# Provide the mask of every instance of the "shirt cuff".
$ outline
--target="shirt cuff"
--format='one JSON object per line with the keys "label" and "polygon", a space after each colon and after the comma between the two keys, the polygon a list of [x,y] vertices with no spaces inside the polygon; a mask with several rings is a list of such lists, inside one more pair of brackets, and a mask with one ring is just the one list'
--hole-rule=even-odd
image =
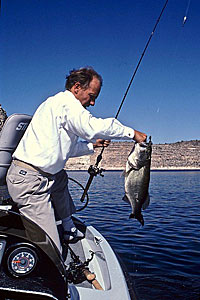
{"label": "shirt cuff", "polygon": [[91,151],[93,154],[94,150],[93,143],[89,143],[87,144],[89,151]]}
{"label": "shirt cuff", "polygon": [[128,138],[129,139],[133,139],[135,135],[135,133],[134,129],[133,129],[129,127],[127,127],[125,126],[124,132],[124,136]]}

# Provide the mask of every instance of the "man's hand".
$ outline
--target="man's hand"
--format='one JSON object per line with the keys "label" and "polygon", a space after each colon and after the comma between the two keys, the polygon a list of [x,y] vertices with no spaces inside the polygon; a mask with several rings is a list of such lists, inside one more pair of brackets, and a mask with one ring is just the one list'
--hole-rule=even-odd
{"label": "man's hand", "polygon": [[144,133],[140,132],[136,130],[135,131],[134,129],[135,133],[133,140],[134,140],[139,143],[144,142],[146,141],[147,137],[148,136]]}
{"label": "man's hand", "polygon": [[97,139],[96,141],[97,142],[93,144],[94,149],[95,148],[100,147],[108,147],[110,143],[110,140]]}

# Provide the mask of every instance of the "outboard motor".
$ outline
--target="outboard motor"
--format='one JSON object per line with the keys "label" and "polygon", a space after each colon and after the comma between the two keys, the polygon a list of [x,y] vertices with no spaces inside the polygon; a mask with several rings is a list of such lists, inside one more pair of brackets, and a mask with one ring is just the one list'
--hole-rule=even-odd
{"label": "outboard motor", "polygon": [[8,192],[6,184],[6,175],[12,160],[12,155],[30,122],[33,117],[23,114],[14,114],[7,118],[0,133],[0,224],[0,299],[25,299],[46,299],[67,300],[67,294],[66,271],[62,256],[54,243],[48,235],[36,224],[20,214],[18,210],[13,206],[7,204],[12,204],[12,200]]}
{"label": "outboard motor", "polygon": [[30,122],[32,118],[32,117],[28,115],[18,114],[14,114],[7,118],[0,132],[0,186],[5,185],[6,185],[6,176],[7,172],[12,160],[12,155],[16,148],[24,133]]}
{"label": "outboard motor", "polygon": [[0,197],[1,203],[5,203],[10,197],[8,193],[7,187],[6,184],[6,176],[7,172],[12,160],[12,155],[16,148],[32,118],[32,117],[28,115],[18,114],[14,114],[9,117],[6,120],[4,124],[5,125],[1,124],[2,127],[0,133]]}

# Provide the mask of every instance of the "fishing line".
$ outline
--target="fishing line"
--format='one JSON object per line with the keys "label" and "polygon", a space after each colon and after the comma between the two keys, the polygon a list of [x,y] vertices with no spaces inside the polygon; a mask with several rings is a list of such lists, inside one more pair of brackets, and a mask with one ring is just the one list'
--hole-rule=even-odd
{"label": "fishing line", "polygon": [[[115,119],[117,119],[119,114],[121,110],[128,93],[135,77],[141,63],[146,51],[155,32],[157,26],[166,7],[168,2],[168,0],[167,0],[164,5],[158,18],[156,21],[156,22],[148,40],[143,51],[136,67],[134,71],[130,81],[124,95],[120,105],[117,112],[115,116]],[[101,161],[103,152],[104,152],[105,147],[103,147],[101,153],[100,152],[98,159],[97,157],[97,161],[95,165],[98,166],[98,163]]]}
{"label": "fishing line", "polygon": [[129,90],[131,86],[136,74],[144,56],[147,49],[155,31],[158,24],[165,9],[167,5],[168,1],[169,0],[167,0],[164,5],[158,18],[153,29],[149,38],[142,53],[137,65],[132,76],[128,86],[125,93],[118,110],[116,114],[115,118],[116,120],[118,116],[126,98]]}
{"label": "fishing line", "polygon": [[[115,119],[117,119],[125,100],[132,84],[140,65],[145,54],[152,38],[155,32],[157,26],[166,7],[168,2],[168,0],[166,0],[164,5],[156,22],[148,40],[143,51],[136,67],[134,71],[130,81],[124,95],[120,105],[117,112],[115,116]],[[90,166],[88,170],[90,176],[87,183],[84,191],[80,201],[83,202],[85,197],[94,177],[95,176],[99,174],[103,176],[101,173],[102,173],[102,169],[100,169],[99,170],[98,165],[102,158],[102,155],[104,151],[105,147],[102,147],[102,149],[100,153],[97,158],[96,162],[94,166]]]}
{"label": "fishing line", "polygon": [[[180,45],[183,34],[184,27],[186,22],[188,18],[188,14],[191,1],[192,0],[189,0],[187,3],[186,11],[185,12],[182,23],[182,28],[180,25],[179,31],[177,35],[176,42],[174,48],[173,55],[172,53],[172,58],[174,58],[177,64],[178,59],[177,61],[177,53],[180,52],[180,46],[182,45]],[[173,59],[171,59],[171,65],[173,68]]]}
{"label": "fishing line", "polygon": [[184,26],[185,23],[187,19],[189,9],[191,0],[188,0],[188,4],[186,10],[183,20],[182,26]]}

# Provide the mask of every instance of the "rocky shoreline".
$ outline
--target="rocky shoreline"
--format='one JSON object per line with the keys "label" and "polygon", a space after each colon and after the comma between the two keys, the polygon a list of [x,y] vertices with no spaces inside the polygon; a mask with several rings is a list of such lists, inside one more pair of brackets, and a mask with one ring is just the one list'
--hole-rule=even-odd
{"label": "rocky shoreline", "polygon": [[[171,171],[180,170],[200,170],[200,140],[194,140],[190,141],[184,141],[168,144],[157,144],[153,145],[152,153],[152,157],[151,170]],[[124,170],[127,158],[134,144],[130,142],[112,142],[110,146],[106,148],[103,154],[103,158],[99,166],[106,170]],[[70,158],[66,165],[66,170],[87,170],[89,166],[95,164],[97,155],[101,152],[99,148],[94,154],[90,156],[86,156],[75,158]]]}
{"label": "rocky shoreline", "polygon": [[[152,151],[152,155],[151,170],[161,170],[165,171],[182,170],[200,170],[200,140],[193,140],[189,141],[183,141],[174,143],[166,144],[157,144],[153,145]],[[99,166],[106,170],[124,170],[127,158],[133,146],[133,142],[112,142],[108,148],[106,148],[103,154],[103,158]],[[97,149],[93,155],[84,156],[76,158],[70,158],[66,164],[65,169],[70,170],[87,170],[90,165],[94,165],[97,157],[101,150],[102,149]],[[2,108],[0,103],[0,132],[2,128],[7,117],[6,111]]]}

